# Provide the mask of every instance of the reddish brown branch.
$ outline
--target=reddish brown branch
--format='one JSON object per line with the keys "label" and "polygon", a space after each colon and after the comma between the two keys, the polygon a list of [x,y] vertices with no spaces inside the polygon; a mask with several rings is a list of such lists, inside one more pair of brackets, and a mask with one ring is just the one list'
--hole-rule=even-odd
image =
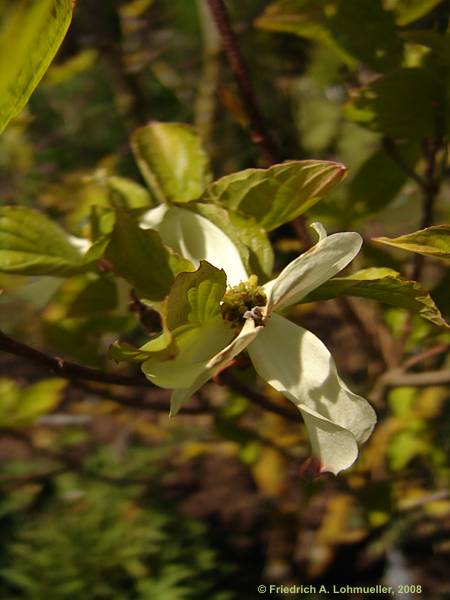
{"label": "reddish brown branch", "polygon": [[[59,357],[51,356],[15,340],[0,331],[0,351],[7,352],[23,358],[50,371],[57,376],[73,381],[77,387],[92,393],[97,393],[121,404],[142,409],[154,410],[159,412],[168,410],[168,401],[165,390],[159,390],[144,378],[137,376],[130,376],[104,372],[99,370],[86,367],[65,360]],[[99,391],[86,385],[83,381],[134,387],[145,387],[162,393],[148,402],[140,401],[110,392]],[[261,395],[245,387],[233,378],[229,378],[224,382],[244,394],[254,403],[269,411],[280,415],[291,420],[299,420],[295,410],[278,406],[267,400]],[[189,405],[182,410],[187,414],[203,414],[207,412],[204,407]]]}
{"label": "reddish brown branch", "polygon": [[229,65],[238,87],[239,93],[249,122],[251,139],[259,149],[264,162],[270,165],[278,162],[276,146],[268,129],[258,105],[249,75],[248,67],[242,54],[235,34],[232,28],[228,13],[223,0],[207,0],[210,9],[218,29],[221,35],[224,51]]}
{"label": "reddish brown branch", "polygon": [[27,345],[13,339],[0,331],[0,351],[6,352],[23,358],[40,366],[58,376],[70,380],[82,380],[115,385],[139,387],[153,387],[150,383],[142,377],[138,376],[130,376],[104,372],[97,369],[82,366],[64,359],[60,357],[48,355]]}

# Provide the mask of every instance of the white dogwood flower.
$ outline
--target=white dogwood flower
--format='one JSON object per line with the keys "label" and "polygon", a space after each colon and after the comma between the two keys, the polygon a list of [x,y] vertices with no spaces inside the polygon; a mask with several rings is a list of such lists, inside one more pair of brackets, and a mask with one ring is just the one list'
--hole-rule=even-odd
{"label": "white dogwood flower", "polygon": [[140,227],[144,229],[153,229],[158,231],[164,244],[185,258],[191,261],[194,266],[198,266],[201,260],[205,260],[217,268],[221,268],[226,272],[228,285],[235,285],[244,280],[248,277],[243,261],[235,245],[223,231],[208,219],[189,210],[176,206],[170,206],[165,203],[144,213],[140,220]]}
{"label": "white dogwood flower", "polygon": [[[376,420],[374,411],[366,400],[350,391],[338,375],[334,361],[326,347],[315,335],[278,314],[282,310],[298,302],[310,292],[342,270],[359,252],[362,242],[360,235],[353,232],[338,233],[328,236],[321,225],[314,224],[320,239],[315,246],[295,259],[273,280],[260,287],[256,285],[255,277],[228,290],[221,305],[221,313],[209,321],[200,331],[196,331],[179,355],[170,360],[161,361],[151,358],[143,363],[142,368],[147,378],[162,387],[173,388],[170,414],[175,414],[186,400],[212,377],[226,367],[237,354],[246,348],[258,374],[270,385],[287,397],[300,410],[308,430],[313,454],[320,463],[322,471],[329,471],[335,474],[351,465],[357,458],[359,445],[369,437]],[[234,319],[241,324],[239,334],[235,334],[228,323]]]}

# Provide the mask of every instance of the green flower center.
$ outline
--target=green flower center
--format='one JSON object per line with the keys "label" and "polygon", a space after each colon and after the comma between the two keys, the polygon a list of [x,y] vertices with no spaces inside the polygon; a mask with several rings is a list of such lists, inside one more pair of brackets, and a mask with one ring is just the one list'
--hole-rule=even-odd
{"label": "green flower center", "polygon": [[258,281],[256,275],[251,275],[248,281],[242,282],[238,285],[228,289],[224,297],[220,308],[221,312],[222,318],[236,326],[242,326],[245,319],[250,317],[254,319],[257,325],[263,325],[263,317],[261,309],[266,303],[267,299],[266,295],[262,287],[257,285]]}

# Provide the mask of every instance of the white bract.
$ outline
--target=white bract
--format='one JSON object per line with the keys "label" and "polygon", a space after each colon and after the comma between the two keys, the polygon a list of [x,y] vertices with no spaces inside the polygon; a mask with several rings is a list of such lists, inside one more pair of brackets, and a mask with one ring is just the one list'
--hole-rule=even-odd
{"label": "white bract", "polygon": [[[321,225],[314,224],[319,240],[316,245],[293,261],[273,280],[262,286],[266,299],[264,306],[253,307],[244,314],[244,323],[237,336],[219,313],[202,328],[194,332],[192,337],[175,358],[163,361],[151,358],[143,363],[142,368],[146,377],[157,385],[173,389],[170,414],[175,414],[186,400],[211,378],[227,366],[237,354],[246,348],[258,374],[295,404],[301,412],[309,433],[313,454],[320,463],[322,471],[329,471],[335,474],[351,465],[357,458],[359,445],[369,437],[376,420],[374,411],[366,400],[350,391],[338,375],[334,361],[326,347],[315,335],[276,313],[297,303],[309,293],[344,268],[359,252],[362,242],[360,235],[353,232],[339,233],[328,236]],[[229,265],[212,263],[223,268],[233,284],[241,278],[243,267],[239,266],[238,274],[229,271]],[[196,254],[195,259],[209,258]],[[191,238],[195,237],[195,231],[190,231]]]}
{"label": "white bract", "polygon": [[248,278],[248,276],[241,257],[236,247],[226,234],[208,219],[189,210],[174,206],[163,204],[144,213],[140,220],[140,227],[144,229],[154,229],[158,231],[164,244],[192,262],[195,266],[199,265],[200,260],[205,260],[217,268],[222,268],[227,274],[228,285],[235,285]]}

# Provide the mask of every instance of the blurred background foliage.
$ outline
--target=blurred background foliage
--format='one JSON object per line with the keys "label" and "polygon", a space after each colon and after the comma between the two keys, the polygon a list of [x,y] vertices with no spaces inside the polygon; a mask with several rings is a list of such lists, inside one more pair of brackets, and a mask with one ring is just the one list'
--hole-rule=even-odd
{"label": "blurred background foliage", "polygon": [[[245,364],[234,370],[235,387],[208,385],[175,421],[167,418],[167,393],[50,380],[39,369],[5,353],[0,356],[0,486],[0,590],[2,599],[142,598],[187,599],[258,598],[257,583],[304,584],[421,584],[425,599],[440,599],[450,592],[448,573],[450,515],[449,484],[449,391],[442,385],[383,386],[382,373],[420,354],[412,371],[449,368],[448,333],[401,309],[352,300],[351,311],[337,301],[311,303],[292,310],[292,316],[324,339],[354,390],[372,399],[380,421],[355,466],[336,478],[327,474],[310,481],[301,466],[308,456],[307,438],[298,424],[252,404],[251,390],[258,389],[276,403],[284,404],[272,389],[264,388]],[[307,213],[308,221],[321,220],[330,230],[359,230],[366,242],[357,267],[390,267],[424,282],[444,316],[450,315],[448,265],[377,245],[370,238],[383,235],[392,237],[450,220],[447,151],[450,77],[449,1],[445,0],[231,0],[227,4],[264,115],[283,159],[321,158],[342,162],[350,169],[346,180]],[[36,207],[62,223],[74,236],[84,233],[92,205],[109,206],[113,195],[135,209],[152,203],[131,155],[128,136],[148,119],[196,124],[210,153],[217,176],[260,164],[258,154],[250,140],[249,126],[205,2],[193,0],[78,0],[72,24],[56,59],[23,112],[5,129],[0,142],[0,203]],[[141,307],[107,276],[88,274],[66,280],[1,275],[0,328],[37,347],[92,366],[113,368],[104,353],[118,336],[137,344],[146,340]],[[271,234],[278,270],[303,248],[293,229],[285,225]],[[358,334],[358,320],[366,325],[366,336]]]}

